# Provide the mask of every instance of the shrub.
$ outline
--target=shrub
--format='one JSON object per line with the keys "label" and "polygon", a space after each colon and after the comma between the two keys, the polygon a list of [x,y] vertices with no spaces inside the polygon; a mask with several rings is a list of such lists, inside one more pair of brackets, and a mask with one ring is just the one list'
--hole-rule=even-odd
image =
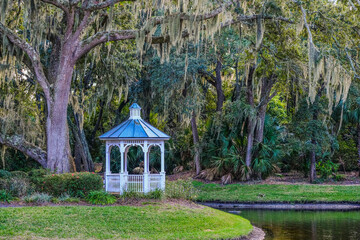
{"label": "shrub", "polygon": [[76,203],[80,202],[80,199],[79,198],[71,197],[71,196],[67,194],[63,194],[59,197],[59,201],[62,202],[68,202],[72,203],[76,202]]}
{"label": "shrub", "polygon": [[92,204],[101,205],[106,205],[115,203],[117,199],[116,198],[116,197],[107,192],[103,191],[91,191],[86,198],[87,201]]}
{"label": "shrub", "polygon": [[56,204],[60,202],[61,201],[57,198],[55,197],[54,196],[51,200],[52,203]]}
{"label": "shrub", "polygon": [[10,178],[11,177],[11,173],[5,170],[0,170],[0,178],[7,179],[5,178]]}
{"label": "shrub", "polygon": [[321,178],[325,180],[329,178],[330,175],[332,175],[332,173],[336,173],[339,167],[339,165],[332,162],[333,161],[327,160],[329,161],[323,161],[319,162],[316,164],[316,168],[319,173],[321,177]]}
{"label": "shrub", "polygon": [[28,177],[31,183],[33,183],[37,189],[35,190],[40,191],[42,186],[42,185],[45,176],[50,174],[50,171],[46,169],[40,168],[42,169],[34,169],[28,172]]}
{"label": "shrub", "polygon": [[26,172],[20,171],[12,171],[11,173],[11,177],[27,178],[28,178],[28,174]]}
{"label": "shrub", "polygon": [[52,200],[52,196],[45,193],[35,193],[31,195],[29,195],[24,197],[23,200],[28,203],[46,203],[51,201]]}
{"label": "shrub", "polygon": [[193,185],[191,179],[186,180],[168,181],[166,185],[165,197],[169,198],[191,200],[195,199],[198,193],[198,191]]}
{"label": "shrub", "polygon": [[37,188],[44,192],[48,193],[54,196],[60,196],[65,193],[73,197],[85,197],[90,191],[97,190],[101,190],[103,187],[103,182],[101,176],[93,173],[67,173],[65,174],[58,174],[46,175],[42,178],[42,182],[38,183]]}
{"label": "shrub", "polygon": [[164,196],[164,192],[160,189],[155,189],[155,190],[148,193],[144,195],[145,198],[152,199],[162,199]]}
{"label": "shrub", "polygon": [[334,180],[337,181],[342,181],[346,180],[346,176],[342,174],[335,174],[333,177]]}
{"label": "shrub", "polygon": [[9,202],[13,199],[10,193],[9,193],[5,190],[0,190],[0,201],[7,202]]}
{"label": "shrub", "polygon": [[11,196],[21,197],[26,195],[32,192],[33,190],[33,189],[28,179],[26,178],[16,177],[12,177],[8,179],[7,180],[7,187],[8,191],[13,195]]}
{"label": "shrub", "polygon": [[4,189],[8,189],[8,181],[9,180],[5,179],[0,178],[0,190],[2,189],[6,190]]}

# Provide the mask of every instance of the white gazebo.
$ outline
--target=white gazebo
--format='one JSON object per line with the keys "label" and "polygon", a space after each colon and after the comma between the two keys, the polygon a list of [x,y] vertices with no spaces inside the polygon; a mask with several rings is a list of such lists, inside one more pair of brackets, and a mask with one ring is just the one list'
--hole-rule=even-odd
{"label": "white gazebo", "polygon": [[[170,136],[162,132],[143,120],[141,117],[141,107],[135,103],[129,108],[130,112],[130,118],[104,134],[100,136],[100,139],[106,141],[106,164],[105,181],[106,191],[121,194],[125,191],[142,192],[146,193],[158,189],[165,190],[165,170],[164,155],[165,151],[164,144],[164,140],[169,140]],[[142,148],[144,155],[144,169],[143,174],[128,174],[127,167],[127,155],[128,151],[131,146],[139,146]],[[149,154],[152,147],[157,146],[161,149],[161,170],[159,174],[150,174],[149,169]],[[120,173],[112,173],[110,169],[111,151],[111,147],[118,147],[121,155]]]}

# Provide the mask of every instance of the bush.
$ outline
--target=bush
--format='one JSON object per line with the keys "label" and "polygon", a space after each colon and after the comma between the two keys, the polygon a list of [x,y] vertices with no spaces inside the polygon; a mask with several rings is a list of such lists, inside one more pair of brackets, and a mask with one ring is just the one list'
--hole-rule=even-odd
{"label": "bush", "polygon": [[150,199],[162,199],[164,197],[164,193],[161,189],[157,189],[155,190],[150,192],[144,195],[145,198]]}
{"label": "bush", "polygon": [[27,178],[28,178],[28,174],[26,172],[20,171],[12,171],[11,173],[11,177]]}
{"label": "bush", "polygon": [[34,193],[34,194],[26,196],[22,199],[27,203],[46,203],[51,201],[53,197],[45,193]]}
{"label": "bush", "polygon": [[6,202],[10,203],[9,202],[13,199],[10,193],[9,193],[5,190],[0,190],[0,201]]}
{"label": "bush", "polygon": [[0,178],[0,190],[3,190],[8,189],[8,181],[9,180],[5,179]]}
{"label": "bush", "polygon": [[60,202],[61,201],[57,198],[55,197],[54,196],[51,200],[52,203],[56,204]]}
{"label": "bush", "polygon": [[337,181],[342,181],[346,180],[346,176],[342,174],[335,174],[333,177],[334,180]]}
{"label": "bush", "polygon": [[[50,174],[50,171],[46,169],[40,168],[42,169],[34,169],[28,172],[28,177],[31,183],[33,183],[37,189],[35,190],[40,191],[42,186],[42,185],[45,176]],[[40,189],[37,188],[41,187],[40,188]]]}
{"label": "bush", "polygon": [[333,161],[328,160],[327,161],[323,161],[319,162],[316,164],[316,168],[322,179],[326,180],[334,173],[336,173],[339,167],[339,165],[332,162]]}
{"label": "bush", "polygon": [[80,202],[80,199],[79,198],[71,197],[71,196],[67,194],[63,194],[59,197],[59,201],[62,202],[76,203]]}
{"label": "bush", "polygon": [[165,197],[169,198],[182,199],[189,200],[193,200],[197,197],[198,191],[193,185],[191,179],[186,180],[168,181],[166,185]]}
{"label": "bush", "polygon": [[8,179],[7,180],[7,190],[13,195],[11,196],[20,197],[25,196],[33,191],[33,189],[28,179],[26,178],[16,177],[12,177]]}
{"label": "bush", "polygon": [[87,201],[92,204],[101,205],[106,205],[115,203],[117,199],[116,198],[116,197],[107,192],[103,191],[91,191],[86,198]]}
{"label": "bush", "polygon": [[99,190],[103,189],[103,182],[101,176],[93,173],[68,173],[64,174],[58,174],[46,175],[41,178],[36,178],[42,181],[37,183],[37,189],[40,189],[41,192],[45,192],[50,194],[54,196],[60,196],[65,193],[73,197],[85,197],[90,191]]}
{"label": "bush", "polygon": [[8,171],[4,170],[0,170],[0,178],[6,179],[11,177],[11,173]]}

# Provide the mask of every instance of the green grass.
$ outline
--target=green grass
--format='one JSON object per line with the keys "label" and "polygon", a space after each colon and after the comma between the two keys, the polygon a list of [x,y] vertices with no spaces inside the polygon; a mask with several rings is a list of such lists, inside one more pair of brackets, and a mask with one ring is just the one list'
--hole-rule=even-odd
{"label": "green grass", "polygon": [[360,202],[360,186],[322,185],[278,185],[258,184],[254,185],[244,184],[232,184],[224,186],[217,184],[206,184],[198,181],[194,181],[193,184],[199,191],[196,201],[213,201],[236,202],[314,202]]}
{"label": "green grass", "polygon": [[248,234],[252,230],[252,226],[247,220],[235,215],[230,214],[217,210],[209,208],[191,208],[179,205],[162,204],[153,206],[149,205],[140,207],[126,206],[95,207],[83,206],[39,207],[0,208],[0,239],[35,239],[44,238],[107,239],[218,239],[232,238]]}

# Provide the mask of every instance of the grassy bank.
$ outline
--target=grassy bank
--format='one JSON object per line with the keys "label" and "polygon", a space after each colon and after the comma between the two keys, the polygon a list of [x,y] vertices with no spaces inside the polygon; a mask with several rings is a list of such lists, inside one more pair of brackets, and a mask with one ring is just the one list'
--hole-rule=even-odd
{"label": "grassy bank", "polygon": [[128,206],[92,207],[87,206],[37,207],[5,208],[0,208],[0,239],[7,239],[11,238],[22,239],[55,238],[98,239],[197,239],[232,238],[248,234],[253,228],[248,221],[240,217],[209,208],[191,207],[171,204],[161,204],[159,205],[150,205],[138,207]]}
{"label": "grassy bank", "polygon": [[273,202],[271,201],[280,202],[360,202],[360,186],[322,185],[276,185],[258,184],[254,185],[244,184],[232,184],[224,186],[212,183],[208,184],[196,181],[192,182],[199,191],[197,199],[199,201],[213,201],[236,202]]}

